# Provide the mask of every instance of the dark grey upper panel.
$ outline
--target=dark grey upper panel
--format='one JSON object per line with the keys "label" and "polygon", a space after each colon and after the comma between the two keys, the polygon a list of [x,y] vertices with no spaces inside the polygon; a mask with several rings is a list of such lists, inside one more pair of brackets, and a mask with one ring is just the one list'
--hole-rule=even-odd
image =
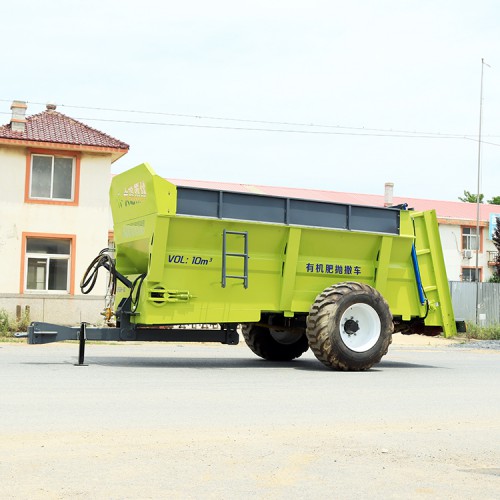
{"label": "dark grey upper panel", "polygon": [[177,186],[177,214],[188,215],[277,223],[330,228],[399,234],[399,210],[379,207],[372,207],[262,195]]}

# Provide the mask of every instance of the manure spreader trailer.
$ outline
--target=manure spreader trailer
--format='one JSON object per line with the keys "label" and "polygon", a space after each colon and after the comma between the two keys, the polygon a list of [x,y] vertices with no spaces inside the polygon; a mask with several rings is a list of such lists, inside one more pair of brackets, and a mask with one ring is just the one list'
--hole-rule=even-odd
{"label": "manure spreader trailer", "polygon": [[79,364],[83,364],[85,340],[156,341],[238,343],[239,331],[254,354],[268,360],[289,361],[299,357],[310,348],[319,361],[330,368],[344,370],[368,370],[386,354],[394,333],[454,336],[456,330],[435,211],[416,212],[403,206],[389,208],[361,206],[274,196],[177,186],[156,175],[148,164],[142,164],[112,178],[110,200],[114,224],[115,253],[104,250],[93,261],[82,280],[82,292],[87,293],[96,282],[99,266],[111,272],[115,326],[96,327],[84,323],[76,327],[34,322],[28,327],[28,342],[34,344],[73,339],[80,340]]}

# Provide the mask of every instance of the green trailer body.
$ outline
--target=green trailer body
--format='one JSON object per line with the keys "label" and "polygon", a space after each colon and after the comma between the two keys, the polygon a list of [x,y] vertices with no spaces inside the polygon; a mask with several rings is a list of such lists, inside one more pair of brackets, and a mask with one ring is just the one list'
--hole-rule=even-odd
{"label": "green trailer body", "polygon": [[[418,212],[401,207],[391,208],[349,205],[318,201],[177,186],[156,175],[148,164],[142,164],[113,178],[110,190],[110,200],[114,224],[115,263],[111,270],[118,278],[115,301],[120,339],[137,338],[138,331],[153,339],[168,340],[169,332],[175,340],[176,325],[241,325],[245,341],[255,353],[266,359],[287,360],[300,356],[310,346],[320,361],[331,368],[357,370],[369,368],[386,353],[393,332],[454,335],[456,329],[435,211]],[[38,339],[43,338],[43,328],[38,324]]]}
{"label": "green trailer body", "polygon": [[[132,281],[143,277],[133,322],[144,325],[210,323],[238,323],[259,322],[263,313],[276,313],[288,317],[308,313],[317,295],[329,286],[347,281],[365,283],[377,289],[387,301],[394,318],[406,322],[422,318],[425,326],[441,327],[447,336],[455,335],[456,331],[435,213],[370,207],[372,213],[367,212],[366,228],[377,225],[376,217],[387,212],[394,216],[381,221],[395,234],[346,229],[348,206],[317,202],[318,210],[347,213],[341,219],[342,228],[329,228],[253,220],[258,202],[262,206],[270,197],[238,194],[235,203],[241,217],[246,216],[246,220],[232,219],[229,207],[227,216],[218,216],[217,211],[224,202],[224,192],[207,192],[215,201],[211,217],[177,213],[177,187],[156,175],[148,165],[144,164],[114,177],[110,194],[114,225],[117,270]],[[423,287],[428,303],[421,304],[412,257],[412,245],[415,245]],[[122,285],[117,296],[118,301],[131,292]],[[272,202],[282,202],[286,210],[287,199],[272,198]],[[314,202],[302,200],[309,209]],[[185,189],[187,202],[191,193]]]}

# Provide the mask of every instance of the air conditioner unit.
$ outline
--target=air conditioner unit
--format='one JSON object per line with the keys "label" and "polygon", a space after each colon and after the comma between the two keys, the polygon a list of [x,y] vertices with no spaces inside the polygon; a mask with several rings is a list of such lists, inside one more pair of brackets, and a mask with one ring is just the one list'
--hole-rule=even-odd
{"label": "air conditioner unit", "polygon": [[466,259],[471,259],[473,255],[473,251],[471,250],[464,250],[463,253],[463,258]]}

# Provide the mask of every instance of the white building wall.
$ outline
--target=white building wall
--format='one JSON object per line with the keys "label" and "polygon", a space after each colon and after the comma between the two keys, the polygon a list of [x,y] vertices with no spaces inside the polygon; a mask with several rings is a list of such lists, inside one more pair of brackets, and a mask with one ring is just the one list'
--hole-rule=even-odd
{"label": "white building wall", "polygon": [[461,281],[461,264],[462,260],[461,245],[461,231],[460,226],[450,225],[443,225],[439,224],[439,229],[448,279],[452,281]]}
{"label": "white building wall", "polygon": [[[78,206],[25,203],[26,148],[0,147],[0,180],[3,187],[0,199],[0,288],[0,309],[6,309],[13,315],[16,306],[30,306],[32,320],[57,321],[72,324],[81,320],[95,322],[100,319],[99,313],[104,304],[103,297],[105,290],[105,275],[103,271],[91,296],[82,296],[79,286],[82,275],[93,258],[108,244],[109,214],[110,155],[81,154],[79,201]],[[23,232],[53,234],[76,235],[74,289],[74,297],[67,294],[27,293],[20,295],[21,279]],[[64,308],[57,304],[57,298],[66,300]],[[79,308],[83,311],[84,319],[81,314],[74,314]]]}
{"label": "white building wall", "polygon": [[[81,162],[81,177],[79,206],[70,208],[79,209],[68,214],[67,222],[70,226],[73,222],[78,227],[77,240],[77,255],[75,275],[76,281],[75,294],[81,295],[79,283],[88,265],[97,255],[99,251],[108,246],[109,216],[109,191],[111,175],[110,170],[111,160],[109,156],[97,155],[83,155]],[[91,295],[103,295],[105,288],[105,272],[101,269],[100,279]]]}
{"label": "white building wall", "polygon": [[22,209],[24,202],[26,162],[25,148],[0,147],[0,181],[3,187],[0,199],[0,277],[0,293],[19,293],[20,283],[21,255],[21,236],[24,220]]}
{"label": "white building wall", "polygon": [[[453,281],[462,281],[462,267],[476,267],[476,252],[471,252],[471,258],[466,257],[462,249],[462,230],[460,225],[444,224],[440,224],[439,229],[446,268],[448,280]],[[482,280],[487,282],[493,273],[493,268],[488,266],[488,251],[496,251],[495,247],[492,241],[488,239],[488,227],[484,227],[482,232],[483,236],[482,247],[483,251],[479,253],[478,261],[478,265],[482,270]],[[470,226],[474,226],[473,221]]]}

